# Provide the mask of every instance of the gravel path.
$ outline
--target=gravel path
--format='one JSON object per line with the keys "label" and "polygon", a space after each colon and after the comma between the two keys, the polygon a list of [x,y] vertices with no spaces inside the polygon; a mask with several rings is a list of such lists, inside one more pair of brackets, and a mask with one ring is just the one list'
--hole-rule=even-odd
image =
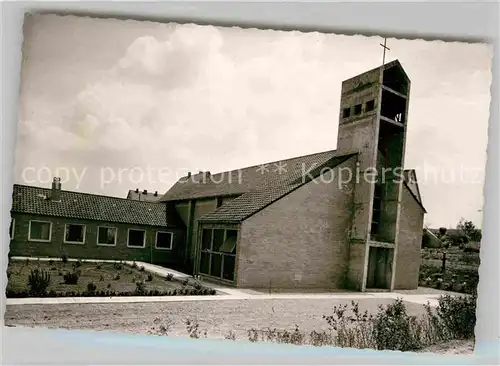
{"label": "gravel path", "polygon": [[[231,330],[235,332],[237,339],[248,339],[248,330],[253,329],[273,328],[293,330],[296,323],[302,331],[308,332],[328,329],[327,323],[322,319],[322,315],[331,315],[333,306],[351,303],[347,300],[317,299],[254,299],[250,300],[201,301],[157,303],[73,304],[45,305],[6,305],[5,325],[10,326],[48,327],[53,328],[102,330],[139,333],[157,333],[161,325],[166,326],[169,318],[173,322],[169,335],[186,337],[188,333],[184,323],[186,319],[197,319],[200,333],[207,331],[209,338],[222,338]],[[361,299],[359,303],[360,310],[376,313],[378,305],[393,303],[394,299]],[[406,302],[408,313],[417,316],[425,311],[422,305]]]}

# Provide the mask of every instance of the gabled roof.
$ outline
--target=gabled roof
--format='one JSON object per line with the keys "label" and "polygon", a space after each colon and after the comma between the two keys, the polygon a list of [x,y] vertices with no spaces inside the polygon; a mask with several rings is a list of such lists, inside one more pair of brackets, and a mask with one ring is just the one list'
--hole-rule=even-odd
{"label": "gabled roof", "polygon": [[157,192],[147,192],[136,190],[129,190],[126,198],[132,200],[144,201],[151,202],[157,202],[162,197],[160,196],[159,196]]}
{"label": "gabled roof", "polygon": [[160,204],[107,196],[60,190],[60,201],[56,201],[46,198],[50,197],[51,189],[15,184],[13,190],[12,212],[46,216],[65,217],[69,218],[141,225],[171,227],[183,226],[174,208],[170,205]]}
{"label": "gabled roof", "polygon": [[408,169],[410,170],[406,170],[403,172],[404,178],[404,184],[407,188],[409,192],[414,198],[421,207],[426,214],[425,206],[424,208],[420,192],[416,175],[416,171],[413,169]]}
{"label": "gabled roof", "polygon": [[[357,154],[354,153],[338,153],[332,152],[329,156],[329,160],[324,160],[324,156],[317,160],[313,170],[310,164],[305,171],[299,168],[290,171],[285,177],[270,179],[258,186],[253,190],[247,192],[223,205],[216,210],[199,218],[199,222],[240,222],[244,220],[303,185],[315,178],[319,176],[324,168],[333,168]],[[297,168],[297,166],[291,165]]]}
{"label": "gabled roof", "polygon": [[263,186],[278,185],[284,182],[289,182],[293,179],[300,178],[304,171],[308,172],[313,169],[323,165],[333,158],[337,156],[355,153],[354,151],[350,151],[340,152],[336,150],[328,151],[271,162],[230,171],[223,172],[211,175],[204,179],[202,174],[197,174],[190,177],[183,177],[166,192],[160,200],[161,202],[195,199],[208,197],[240,195]]}

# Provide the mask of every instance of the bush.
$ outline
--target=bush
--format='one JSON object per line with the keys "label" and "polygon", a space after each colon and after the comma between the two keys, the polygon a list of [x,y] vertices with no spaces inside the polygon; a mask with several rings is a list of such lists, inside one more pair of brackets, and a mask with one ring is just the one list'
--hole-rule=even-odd
{"label": "bush", "polygon": [[74,267],[76,268],[80,267],[82,263],[80,259],[79,259],[74,263]]}
{"label": "bush", "polygon": [[115,280],[116,281],[120,279],[120,274],[117,273],[113,278],[113,280]]}
{"label": "bush", "polygon": [[440,297],[438,306],[436,310],[439,325],[447,330],[451,339],[473,339],[476,322],[476,309],[477,297],[475,294],[472,296],[461,296],[453,297],[449,295]]}
{"label": "bush", "polygon": [[97,264],[96,267],[97,270],[100,270],[101,268],[101,264]]}
{"label": "bush", "polygon": [[153,275],[152,274],[148,274],[147,277],[146,281],[150,282],[151,281],[153,280]]}
{"label": "bush", "polygon": [[144,266],[141,266],[139,269],[140,272],[144,272],[145,270]]}
{"label": "bush", "polygon": [[80,272],[78,271],[71,271],[73,272],[68,272],[64,274],[63,279],[64,279],[64,283],[70,285],[76,285],[78,282],[80,276]]}
{"label": "bush", "polygon": [[166,277],[164,278],[168,281],[171,281],[173,278],[174,277],[172,273],[168,273]]}
{"label": "bush", "polygon": [[48,272],[40,270],[37,268],[31,271],[28,277],[28,281],[29,291],[32,296],[43,296],[46,292],[47,289],[50,284],[51,280],[50,275]]}
{"label": "bush", "polygon": [[133,261],[132,268],[136,269],[138,267],[135,261]]}
{"label": "bush", "polygon": [[383,350],[415,351],[423,347],[420,340],[418,318],[408,315],[402,299],[397,299],[393,304],[389,304],[384,308],[380,305],[379,311],[374,318],[374,337],[377,350]]}
{"label": "bush", "polygon": [[96,293],[95,292],[97,288],[97,286],[92,282],[91,282],[87,284],[87,292],[90,294]]}
{"label": "bush", "polygon": [[138,295],[142,296],[146,294],[145,282],[139,281],[135,283],[137,284],[136,285],[135,294]]}
{"label": "bush", "polygon": [[115,270],[122,270],[123,266],[121,263],[117,262],[115,262],[113,266]]}

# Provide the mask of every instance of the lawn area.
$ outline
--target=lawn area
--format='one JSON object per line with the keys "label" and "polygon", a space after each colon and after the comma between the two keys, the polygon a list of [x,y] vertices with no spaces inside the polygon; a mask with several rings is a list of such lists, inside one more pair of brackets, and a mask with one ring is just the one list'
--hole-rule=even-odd
{"label": "lawn area", "polygon": [[479,279],[478,271],[480,260],[479,253],[467,253],[457,247],[453,247],[447,250],[446,259],[445,270],[442,274],[442,250],[438,249],[422,249],[421,254],[422,259],[419,276],[419,286],[433,288],[462,293],[472,293],[476,291]]}
{"label": "lawn area", "polygon": [[[7,291],[7,297],[26,297],[35,296],[39,297],[46,296],[54,297],[59,296],[127,296],[140,295],[144,296],[151,295],[203,295],[214,294],[214,291],[192,280],[178,280],[172,277],[165,278],[149,272],[138,266],[118,263],[71,262],[57,261],[10,260],[7,272],[8,278]],[[39,290],[35,295],[29,283],[29,277],[36,269],[41,274],[49,274],[48,285],[41,294]],[[73,274],[73,281],[69,276]]]}

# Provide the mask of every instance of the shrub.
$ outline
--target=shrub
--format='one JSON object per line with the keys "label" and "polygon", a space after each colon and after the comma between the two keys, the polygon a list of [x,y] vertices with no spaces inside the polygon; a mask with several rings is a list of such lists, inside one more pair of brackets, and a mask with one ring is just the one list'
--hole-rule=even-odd
{"label": "shrub", "polygon": [[101,282],[104,281],[104,277],[102,274],[99,278],[100,283]]}
{"label": "shrub", "polygon": [[117,262],[115,262],[113,266],[115,270],[122,270],[123,266],[121,263]]}
{"label": "shrub", "polygon": [[133,261],[132,268],[136,269],[138,267],[135,261]]}
{"label": "shrub", "polygon": [[188,333],[190,338],[195,338],[195,339],[199,338],[200,334],[199,333],[199,324],[195,319],[194,321],[189,319],[188,318],[185,322],[186,326],[186,329]]}
{"label": "shrub", "polygon": [[111,288],[111,284],[109,282],[107,286],[108,289]]}
{"label": "shrub", "polygon": [[195,283],[194,286],[195,289],[200,290],[202,289],[202,285],[198,283]]}
{"label": "shrub", "polygon": [[102,268],[101,265],[102,264],[97,264],[96,267],[97,270],[100,270]]}
{"label": "shrub", "polygon": [[80,259],[79,259],[74,263],[74,267],[78,268],[79,267],[83,264],[82,263]]}
{"label": "shrub", "polygon": [[166,277],[164,278],[168,281],[171,281],[173,278],[174,277],[172,273],[168,273]]}
{"label": "shrub", "polygon": [[139,269],[140,272],[144,272],[145,270],[144,266],[141,266]]}
{"label": "shrub", "polygon": [[421,348],[418,319],[416,317],[408,315],[402,299],[397,299],[393,304],[389,304],[384,308],[379,306],[379,311],[374,318],[374,336],[377,350],[391,350],[408,351],[417,350]]}
{"label": "shrub", "polygon": [[31,271],[28,277],[28,281],[29,291],[32,296],[43,296],[46,292],[47,289],[50,284],[51,280],[49,272],[42,271],[37,268]]}
{"label": "shrub", "polygon": [[97,288],[97,286],[92,282],[91,282],[87,284],[87,292],[90,294],[96,293],[95,292]]}
{"label": "shrub", "polygon": [[152,274],[148,274],[147,277],[146,281],[150,281],[149,282],[153,280],[153,275]]}
{"label": "shrub", "polygon": [[70,285],[76,285],[78,282],[80,276],[80,272],[78,271],[71,271],[73,272],[68,272],[64,274],[63,279],[64,279],[64,283]]}
{"label": "shrub", "polygon": [[145,283],[141,281],[137,281],[136,284],[135,294],[140,295],[145,295],[146,293]]}
{"label": "shrub", "polygon": [[234,331],[230,330],[229,332],[224,335],[224,339],[228,340],[232,340],[235,341],[236,339],[236,335]]}
{"label": "shrub", "polygon": [[438,305],[436,312],[439,319],[440,326],[443,326],[449,333],[450,339],[470,339],[474,338],[474,333],[476,322],[476,312],[477,294],[472,296],[459,296],[455,297],[448,295],[440,297],[438,301]]}

